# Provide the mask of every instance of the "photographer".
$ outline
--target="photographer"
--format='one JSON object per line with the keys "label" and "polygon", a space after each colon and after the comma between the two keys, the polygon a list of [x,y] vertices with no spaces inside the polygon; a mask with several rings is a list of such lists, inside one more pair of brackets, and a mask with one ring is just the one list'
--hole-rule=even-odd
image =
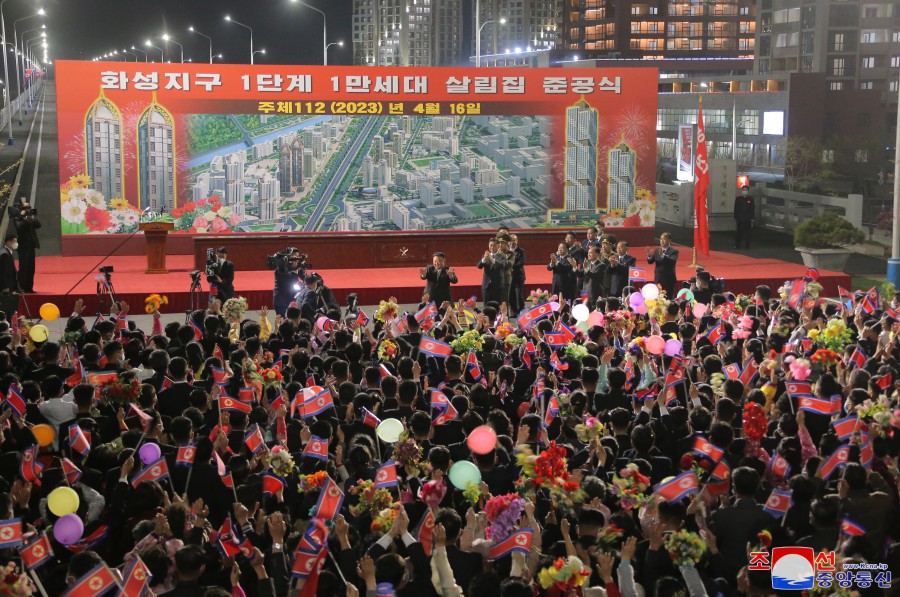
{"label": "photographer", "polygon": [[36,230],[41,227],[41,223],[36,216],[36,212],[31,206],[28,198],[22,197],[10,208],[10,215],[13,221],[19,239],[18,252],[19,261],[18,278],[19,288],[25,293],[34,293],[35,252],[40,246]]}
{"label": "photographer", "polygon": [[288,248],[282,253],[277,254],[269,258],[269,265],[275,268],[274,279],[273,303],[276,314],[284,316],[286,310],[292,301],[305,277],[306,267],[306,255],[302,254],[295,248]]}
{"label": "photographer", "polygon": [[[234,296],[234,289],[233,285],[234,277],[234,264],[227,260],[227,247],[219,247],[215,252],[215,259],[208,258],[207,267],[207,280],[211,286],[211,293],[223,303]],[[214,286],[215,292],[212,291]]]}
{"label": "photographer", "polygon": [[315,322],[316,314],[323,304],[319,289],[319,282],[321,279],[317,274],[309,274],[304,279],[304,286],[295,295],[294,300],[296,307],[301,310],[301,317],[311,322]]}

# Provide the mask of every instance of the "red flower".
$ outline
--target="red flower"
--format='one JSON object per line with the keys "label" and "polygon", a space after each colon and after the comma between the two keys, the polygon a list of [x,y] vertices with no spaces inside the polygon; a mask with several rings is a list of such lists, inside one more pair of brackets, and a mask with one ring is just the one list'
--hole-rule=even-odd
{"label": "red flower", "polygon": [[699,465],[703,470],[707,471],[711,470],[712,466],[712,464],[709,460],[703,459],[699,460]]}
{"label": "red flower", "polygon": [[682,471],[686,471],[692,468],[694,461],[694,457],[689,453],[684,453],[680,460],[680,467]]}
{"label": "red flower", "polygon": [[210,205],[210,210],[214,212],[218,212],[222,207],[221,203],[217,201]]}
{"label": "red flower", "polygon": [[622,226],[625,227],[640,227],[641,225],[640,215],[636,213],[624,219]]}
{"label": "red flower", "polygon": [[218,195],[211,195],[207,200],[210,204],[215,203],[220,203],[221,201]]}
{"label": "red flower", "polygon": [[89,230],[94,231],[103,231],[110,227],[111,217],[109,213],[90,205],[85,212],[85,223]]}
{"label": "red flower", "polygon": [[[196,209],[196,204],[193,202],[186,202],[183,207],[183,211],[186,213],[193,213]],[[174,211],[173,214],[174,216]]]}
{"label": "red flower", "polygon": [[173,218],[180,218],[185,213],[183,208],[173,208],[171,212]]}
{"label": "red flower", "polygon": [[570,481],[564,483],[563,488],[566,492],[572,492],[577,491],[579,487],[578,483]]}

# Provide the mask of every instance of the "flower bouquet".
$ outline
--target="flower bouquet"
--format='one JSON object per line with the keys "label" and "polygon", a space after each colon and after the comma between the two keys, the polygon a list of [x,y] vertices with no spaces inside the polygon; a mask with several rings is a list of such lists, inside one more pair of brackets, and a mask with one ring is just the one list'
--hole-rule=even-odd
{"label": "flower bouquet", "polygon": [[508,322],[503,322],[496,328],[495,332],[495,336],[500,339],[504,340],[511,335],[514,335],[516,329]]}
{"label": "flower bouquet", "polygon": [[503,340],[504,346],[509,349],[526,344],[527,340],[523,337],[519,336],[515,334],[511,334],[506,336]]}
{"label": "flower bouquet", "polygon": [[372,522],[370,526],[372,532],[384,534],[389,532],[399,514],[399,510],[402,506],[398,503],[393,503],[391,507],[385,508],[376,513],[372,512]]}
{"label": "flower bouquet", "polygon": [[693,567],[700,561],[706,549],[706,546],[698,534],[684,530],[678,530],[668,535],[665,540],[664,545],[673,563],[677,566],[686,566]]}
{"label": "flower bouquet", "polygon": [[[286,478],[294,471],[295,464],[290,451],[280,446],[273,446],[269,452],[268,459],[268,464],[277,475]],[[321,474],[322,476],[321,480],[317,486],[320,487],[324,484],[324,472],[313,475],[308,475],[302,478],[307,483],[302,491],[307,491],[313,488],[311,477]]]}
{"label": "flower bouquet", "polygon": [[389,508],[395,503],[389,490],[385,488],[374,489],[374,481],[367,479],[361,479],[353,486],[348,489],[349,493],[358,497],[358,504],[350,506],[350,513],[355,517],[361,516],[367,512],[372,513],[373,518],[384,509]]}
{"label": "flower bouquet", "polygon": [[606,313],[606,325],[607,331],[614,334],[626,331],[633,321],[635,316],[634,312],[627,310],[617,310]]}
{"label": "flower bouquet", "polygon": [[637,465],[633,463],[629,463],[625,468],[620,470],[619,474],[613,476],[613,491],[621,507],[625,510],[632,510],[641,506],[646,503],[648,499],[645,493],[650,486],[650,482],[649,478],[640,473]]}
{"label": "flower bouquet", "polygon": [[282,372],[274,368],[261,369],[260,374],[261,380],[263,387],[267,389],[273,387],[280,388],[283,380]]}
{"label": "flower bouquet", "polygon": [[624,538],[624,530],[613,524],[610,524],[601,530],[596,539],[596,544],[602,548],[604,552],[613,552],[617,550]]}
{"label": "flower bouquet", "polygon": [[890,403],[882,397],[877,400],[867,399],[860,404],[855,406],[854,410],[861,420],[868,422],[874,422],[882,426],[886,426],[890,423],[891,415]]}
{"label": "flower bouquet", "polygon": [[664,295],[664,291],[660,288],[660,293],[657,299],[644,301],[648,309],[648,315],[651,321],[665,322],[669,302]]}
{"label": "flower bouquet", "polygon": [[244,315],[248,308],[247,300],[243,297],[234,297],[225,301],[225,302],[222,306],[222,313],[228,323],[231,324],[239,322],[243,319]]}
{"label": "flower bouquet", "polygon": [[823,367],[828,368],[837,364],[841,361],[841,355],[834,351],[829,349],[818,349],[812,354],[811,359],[812,362]]}
{"label": "flower bouquet", "polygon": [[527,446],[517,446],[517,463],[522,469],[520,477],[516,482],[516,487],[522,495],[532,496],[539,490],[546,490],[550,495],[551,500],[558,505],[570,507],[585,500],[586,495],[577,482],[570,480],[570,475],[566,465],[566,452],[564,448],[551,441],[547,449],[535,456]]}
{"label": "flower bouquet", "polygon": [[489,524],[488,530],[490,538],[497,544],[512,535],[520,520],[526,504],[526,500],[517,494],[509,493],[505,495],[491,497],[485,505],[484,510],[488,518]]}
{"label": "flower bouquet", "polygon": [[36,587],[26,573],[20,572],[14,562],[10,562],[0,569],[0,595],[4,596],[19,597],[30,597],[28,596],[39,594]]}
{"label": "flower bouquet", "polygon": [[383,339],[379,345],[377,352],[378,358],[382,361],[391,361],[399,355],[399,348],[397,344],[391,340],[387,339]]}
{"label": "flower bouquet", "polygon": [[531,290],[528,298],[532,305],[540,305],[557,299],[557,296],[552,294],[549,290],[538,289]]}
{"label": "flower bouquet", "polygon": [[140,383],[135,380],[125,381],[117,380],[106,383],[101,387],[101,394],[106,403],[118,407],[127,408],[129,404],[136,402],[140,393]]}
{"label": "flower bouquet", "polygon": [[574,343],[568,343],[565,348],[564,351],[568,358],[573,358],[579,360],[588,355],[588,351],[586,347],[582,345]]}
{"label": "flower bouquet", "polygon": [[[447,483],[443,480],[433,480],[426,482],[420,489],[418,498],[432,509],[437,510],[446,495],[448,488]],[[470,484],[467,489],[474,485]]]}
{"label": "flower bouquet", "polygon": [[414,439],[410,437],[407,431],[403,431],[394,446],[392,458],[400,469],[408,467],[417,475],[425,468],[429,468],[427,461],[424,466],[421,460],[423,452],[422,448]]}
{"label": "flower bouquet", "polygon": [[327,477],[327,471],[319,471],[315,473],[306,475],[299,476],[298,489],[299,492],[307,492],[323,487]]}
{"label": "flower bouquet", "polygon": [[167,296],[154,293],[145,298],[145,313],[151,314],[160,310],[161,306],[168,304],[168,300]]}
{"label": "flower bouquet", "polygon": [[806,380],[811,375],[811,363],[809,360],[801,358],[796,358],[791,360],[789,367],[793,379],[800,381]]}
{"label": "flower bouquet", "polygon": [[374,316],[376,320],[383,323],[387,323],[397,318],[399,313],[399,308],[396,302],[393,299],[385,301],[380,301],[378,308],[376,311]]}
{"label": "flower bouquet", "polygon": [[560,594],[564,595],[583,585],[592,573],[577,556],[570,556],[565,559],[561,558],[554,561],[553,565],[541,570],[538,575],[538,579],[541,586],[545,590],[553,587],[559,590]]}
{"label": "flower bouquet", "polygon": [[470,484],[463,491],[463,497],[473,508],[478,505],[482,497],[482,493],[479,484]]}
{"label": "flower bouquet", "polygon": [[828,321],[825,328],[816,338],[817,342],[832,351],[839,352],[852,340],[853,333],[846,325],[842,319],[837,318],[833,318]]}
{"label": "flower bouquet", "polygon": [[587,444],[601,436],[604,427],[600,420],[594,417],[587,417],[583,423],[580,423],[575,426],[575,430],[578,440],[583,443]]}
{"label": "flower bouquet", "polygon": [[450,344],[456,354],[465,354],[471,351],[481,350],[483,343],[481,334],[475,330],[468,330],[450,342]]}

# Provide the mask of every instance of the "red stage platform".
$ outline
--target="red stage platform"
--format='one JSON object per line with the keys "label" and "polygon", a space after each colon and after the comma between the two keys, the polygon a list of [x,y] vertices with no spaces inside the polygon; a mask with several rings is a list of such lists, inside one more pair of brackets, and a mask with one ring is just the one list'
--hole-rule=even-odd
{"label": "red stage platform", "polygon": [[[119,298],[129,303],[133,310],[143,312],[143,300],[151,293],[165,293],[171,301],[164,312],[183,312],[188,305],[189,273],[193,268],[193,255],[168,255],[169,274],[145,275],[146,258],[137,256],[112,257],[103,263],[115,267],[112,279]],[[64,314],[69,313],[78,297],[86,300],[86,313],[96,312],[96,277],[99,256],[79,256],[75,257],[37,257],[36,294],[26,296],[31,313],[36,314],[39,305],[45,302],[55,302]],[[424,283],[419,279],[417,267],[399,268],[351,269],[318,269],[320,274],[342,304],[348,293],[357,292],[360,305],[376,304],[381,300],[394,295],[401,303],[414,303],[420,301]],[[787,280],[801,277],[806,270],[804,266],[771,259],[755,259],[739,254],[712,252],[711,257],[700,259],[705,268],[715,276],[725,278],[727,290],[738,293],[750,293],[758,284],[768,284],[774,291]],[[237,271],[235,283],[236,292],[248,299],[251,309],[272,305],[273,274],[269,271]],[[460,282],[453,287],[455,298],[480,297],[481,271],[474,266],[456,267]],[[551,275],[544,265],[528,265],[526,269],[526,293],[535,288],[550,288]],[[827,296],[837,296],[837,286],[850,287],[850,275],[823,271],[820,280]],[[695,272],[685,265],[690,262],[690,250],[682,249],[678,279],[689,279]],[[646,268],[647,277],[652,280],[653,268],[645,263],[646,247],[636,247],[631,252],[638,257],[638,265]],[[81,283],[72,288],[86,272],[92,272]],[[209,290],[204,277],[203,288]]]}

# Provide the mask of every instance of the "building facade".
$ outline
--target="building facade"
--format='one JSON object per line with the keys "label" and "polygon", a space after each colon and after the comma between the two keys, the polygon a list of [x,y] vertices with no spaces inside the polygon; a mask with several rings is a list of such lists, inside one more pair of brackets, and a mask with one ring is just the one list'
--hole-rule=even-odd
{"label": "building facade", "polygon": [[[508,51],[537,50],[552,49],[560,44],[562,31],[562,16],[563,4],[562,0],[479,0],[479,19],[476,24],[473,14],[472,30],[476,31],[476,26],[482,29],[481,36],[481,54],[498,54]],[[473,54],[475,50],[474,35],[473,37]]]}
{"label": "building facade", "polygon": [[597,209],[597,171],[598,111],[582,100],[566,110],[565,166],[564,204],[566,212],[583,211]]}
{"label": "building facade", "polygon": [[108,199],[123,197],[123,180],[124,164],[122,150],[122,118],[118,107],[104,96],[102,93],[90,107],[85,117],[85,172],[92,179],[94,189]]}
{"label": "building facade", "polygon": [[462,51],[462,0],[354,0],[352,21],[353,39],[353,62],[358,65],[387,66],[437,66],[450,65],[459,62]]}
{"label": "building facade", "polygon": [[176,193],[175,136],[174,120],[171,114],[157,102],[154,94],[152,102],[141,115],[138,121],[137,139],[139,194],[139,204],[142,209],[150,208],[152,212],[169,212],[178,205]]}

